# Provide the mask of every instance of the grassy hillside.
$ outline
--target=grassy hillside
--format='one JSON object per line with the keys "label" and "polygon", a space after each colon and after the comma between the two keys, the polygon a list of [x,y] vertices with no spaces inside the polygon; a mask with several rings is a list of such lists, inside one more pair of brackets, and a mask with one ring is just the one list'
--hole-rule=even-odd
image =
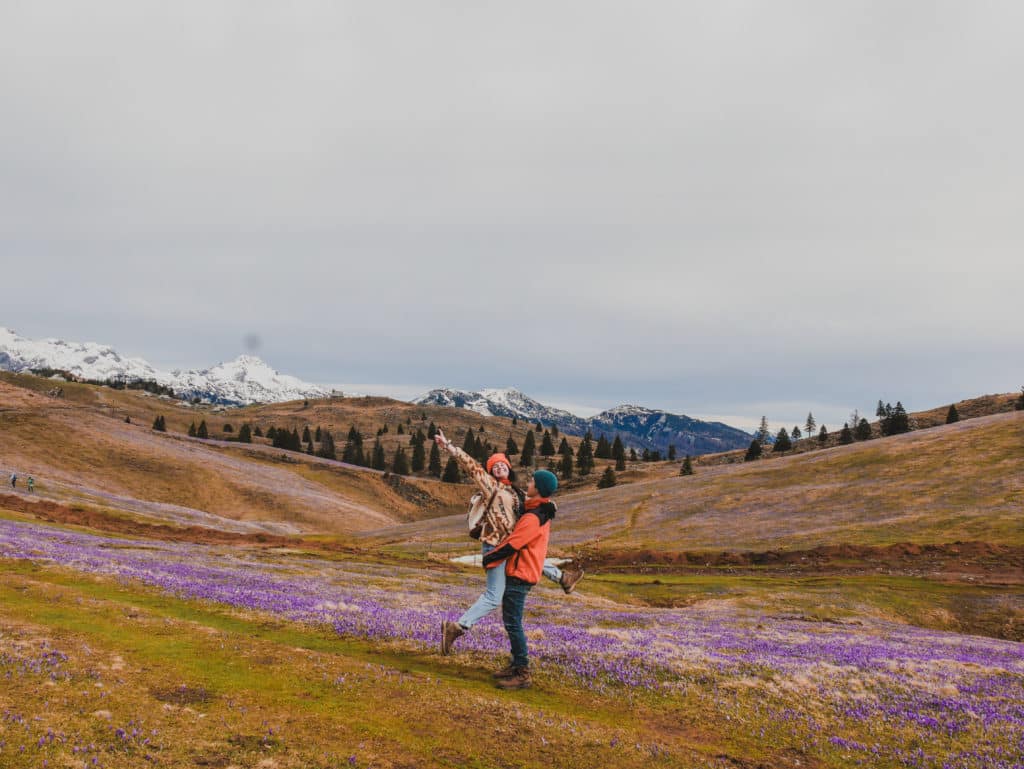
{"label": "grassy hillside", "polygon": [[[1024,412],[1008,412],[878,440],[752,463],[699,468],[696,475],[645,480],[605,490],[589,489],[562,498],[553,534],[554,545],[565,548],[589,546],[677,551],[694,550],[800,548],[839,543],[881,545],[898,542],[935,543],[974,540],[1017,545],[1024,544],[1024,525],[1019,514],[1024,504]],[[421,546],[465,548],[458,522],[452,519],[427,521],[380,533],[379,540]]]}

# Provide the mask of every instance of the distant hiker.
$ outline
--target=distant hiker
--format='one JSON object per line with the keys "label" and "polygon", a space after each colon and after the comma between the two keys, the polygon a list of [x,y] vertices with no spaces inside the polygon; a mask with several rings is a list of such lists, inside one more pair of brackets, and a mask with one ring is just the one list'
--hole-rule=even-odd
{"label": "distant hiker", "polygon": [[17,480],[17,475],[13,472],[10,477],[10,483],[12,488],[16,488]]}
{"label": "distant hiker", "polygon": [[543,570],[550,534],[550,522],[556,515],[556,505],[549,499],[557,488],[557,477],[547,469],[535,472],[528,487],[524,513],[519,519],[511,534],[494,549],[483,557],[484,568],[490,571],[501,570],[505,571],[505,587],[502,599],[502,620],[509,638],[512,659],[509,666],[495,674],[498,687],[504,689],[521,689],[530,687],[532,683],[529,665],[527,638],[522,625],[524,608],[528,593],[539,580]]}
{"label": "distant hiker", "polygon": [[27,479],[27,489],[29,493],[33,493],[34,489],[34,478],[30,475]]}
{"label": "distant hiker", "polygon": [[[482,555],[486,555],[510,534],[523,511],[526,495],[511,483],[511,464],[505,454],[494,454],[487,461],[486,469],[453,444],[438,430],[434,440],[438,446],[448,451],[463,471],[476,483],[480,490],[473,498],[469,515],[473,525],[469,535],[480,540]],[[505,575],[502,569],[487,570],[486,588],[474,604],[456,621],[443,620],[441,628],[441,652],[445,655],[449,654],[455,641],[486,615],[500,606],[505,587]],[[562,572],[554,566],[545,569],[545,576],[559,583],[565,592],[570,592],[582,576],[583,571],[570,571]]]}

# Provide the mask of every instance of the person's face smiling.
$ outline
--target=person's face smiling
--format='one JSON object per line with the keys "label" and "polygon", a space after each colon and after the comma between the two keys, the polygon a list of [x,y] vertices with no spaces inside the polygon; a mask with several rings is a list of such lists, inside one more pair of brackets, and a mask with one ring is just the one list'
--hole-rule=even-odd
{"label": "person's face smiling", "polygon": [[504,480],[508,478],[510,470],[509,466],[503,462],[498,461],[494,464],[491,471],[492,475],[499,480]]}

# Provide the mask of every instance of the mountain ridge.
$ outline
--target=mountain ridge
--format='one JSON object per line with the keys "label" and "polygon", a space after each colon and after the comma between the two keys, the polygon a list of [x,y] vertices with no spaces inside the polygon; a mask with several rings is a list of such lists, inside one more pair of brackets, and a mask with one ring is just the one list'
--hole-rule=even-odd
{"label": "mountain ridge", "polygon": [[184,399],[198,398],[202,401],[224,405],[245,405],[301,399],[330,397],[331,391],[325,387],[305,382],[293,376],[282,374],[258,357],[244,354],[206,369],[198,369],[163,371],[141,358],[122,356],[110,346],[92,342],[76,343],[54,338],[31,340],[20,336],[8,328],[0,327],[0,369],[19,372],[47,369],[64,371],[85,380],[153,381],[174,391],[175,395]]}
{"label": "mountain ridge", "polygon": [[584,435],[589,429],[596,437],[602,433],[610,439],[618,433],[626,444],[637,448],[664,451],[673,444],[680,453],[700,454],[745,448],[752,438],[750,434],[720,422],[711,422],[632,404],[622,404],[585,419],[564,410],[546,406],[513,388],[490,388],[477,391],[467,391],[450,388],[438,388],[412,400],[414,404],[463,408],[485,415],[539,421],[546,426],[556,425],[560,431],[575,435]]}

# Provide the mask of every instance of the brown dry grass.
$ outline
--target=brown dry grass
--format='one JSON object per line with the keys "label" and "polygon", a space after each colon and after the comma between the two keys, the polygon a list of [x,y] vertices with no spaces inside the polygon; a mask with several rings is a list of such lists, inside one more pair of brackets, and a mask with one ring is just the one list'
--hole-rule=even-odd
{"label": "brown dry grass", "polygon": [[[973,540],[1016,545],[1024,544],[1020,513],[1024,498],[1024,411],[988,416],[884,439],[752,463],[700,468],[695,476],[654,479],[608,489],[582,491],[562,498],[552,540],[556,547],[567,549],[584,544],[670,551],[740,549],[804,548],[837,543],[881,545],[904,541],[934,543]],[[430,543],[435,548],[460,545],[453,520],[425,522],[379,533],[380,542]]]}

